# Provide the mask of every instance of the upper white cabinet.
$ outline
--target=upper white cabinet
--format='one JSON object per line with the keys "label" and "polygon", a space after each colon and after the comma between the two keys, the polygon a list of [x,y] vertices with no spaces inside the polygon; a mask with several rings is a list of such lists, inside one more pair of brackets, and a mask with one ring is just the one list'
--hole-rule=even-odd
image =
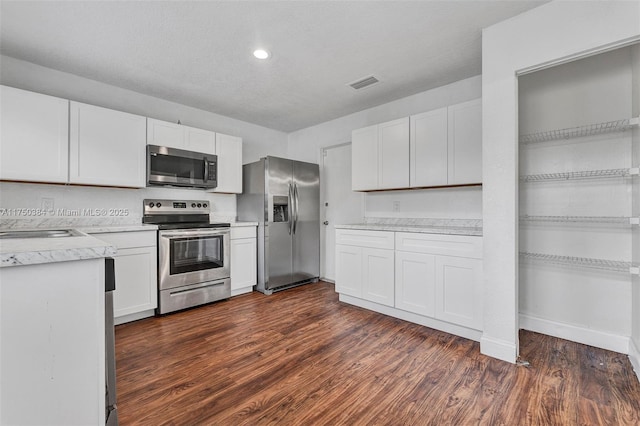
{"label": "upper white cabinet", "polygon": [[416,115],[410,117],[411,123],[411,187],[421,187],[472,184],[482,183],[482,122],[481,99],[470,101]]}
{"label": "upper white cabinet", "polygon": [[216,133],[214,132],[174,123],[148,118],[147,121],[147,144],[163,146],[180,149],[212,154],[216,154]]}
{"label": "upper white cabinet", "polygon": [[409,117],[400,119],[356,130],[352,134],[352,190],[372,190],[405,188],[409,186]]}
{"label": "upper white cabinet", "polygon": [[53,97],[0,85],[1,110],[0,119],[0,179],[27,181],[66,183],[68,178],[68,138],[69,100]]}
{"label": "upper white cabinet", "polygon": [[215,148],[218,159],[218,182],[214,192],[242,194],[242,138],[218,133],[216,133],[215,144]]}
{"label": "upper white cabinet", "polygon": [[481,99],[470,101],[352,131],[352,190],[363,191],[456,185],[478,184],[482,182],[482,126]]}
{"label": "upper white cabinet", "polygon": [[448,127],[447,122],[448,112],[446,107],[416,115],[410,117],[410,156],[411,160],[410,167],[410,186],[414,187],[429,186],[440,186],[447,185],[448,179]]}
{"label": "upper white cabinet", "polygon": [[472,101],[454,105],[448,108],[448,184],[453,185],[482,183],[482,107],[480,98]]}
{"label": "upper white cabinet", "polygon": [[146,118],[141,116],[71,101],[70,106],[69,172],[69,182],[82,184],[133,187],[145,187],[145,176]]}

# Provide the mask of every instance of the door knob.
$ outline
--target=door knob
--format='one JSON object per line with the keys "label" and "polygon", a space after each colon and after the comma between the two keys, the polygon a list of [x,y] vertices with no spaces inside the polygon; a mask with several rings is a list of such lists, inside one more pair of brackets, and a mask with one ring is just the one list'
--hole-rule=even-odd
{"label": "door knob", "polygon": [[330,223],[328,221],[324,221],[323,223],[324,225],[328,225]]}

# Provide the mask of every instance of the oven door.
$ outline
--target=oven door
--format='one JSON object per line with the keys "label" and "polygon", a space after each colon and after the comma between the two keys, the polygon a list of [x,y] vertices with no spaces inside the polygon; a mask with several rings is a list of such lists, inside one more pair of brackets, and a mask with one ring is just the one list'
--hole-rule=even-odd
{"label": "oven door", "polygon": [[167,230],[159,231],[158,246],[159,290],[162,290],[228,278],[230,274],[230,263],[229,259],[230,247],[229,237],[230,233],[229,229],[185,229],[181,230]]}

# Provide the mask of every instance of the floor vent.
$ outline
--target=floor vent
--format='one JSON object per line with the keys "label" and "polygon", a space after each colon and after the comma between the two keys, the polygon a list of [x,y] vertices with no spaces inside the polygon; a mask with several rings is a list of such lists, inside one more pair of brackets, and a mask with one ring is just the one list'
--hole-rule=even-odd
{"label": "floor vent", "polygon": [[368,76],[366,77],[358,80],[349,84],[352,88],[358,90],[379,83],[379,81],[376,77],[372,76]]}

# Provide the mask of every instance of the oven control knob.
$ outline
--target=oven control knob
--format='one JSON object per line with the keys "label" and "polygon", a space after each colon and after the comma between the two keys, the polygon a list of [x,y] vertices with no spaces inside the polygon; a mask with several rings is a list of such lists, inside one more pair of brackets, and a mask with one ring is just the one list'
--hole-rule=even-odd
{"label": "oven control knob", "polygon": [[191,205],[192,208],[195,208],[196,206],[195,202],[194,204],[193,202]]}
{"label": "oven control knob", "polygon": [[149,207],[153,208],[155,205],[152,201],[149,205]]}
{"label": "oven control knob", "polygon": [[197,205],[198,208],[202,207],[202,205],[203,204],[199,203]]}
{"label": "oven control knob", "polygon": [[203,205],[204,208],[207,208],[207,204],[205,202]]}
{"label": "oven control knob", "polygon": [[161,203],[159,202],[157,202],[156,205],[156,207],[160,208],[161,207]]}

